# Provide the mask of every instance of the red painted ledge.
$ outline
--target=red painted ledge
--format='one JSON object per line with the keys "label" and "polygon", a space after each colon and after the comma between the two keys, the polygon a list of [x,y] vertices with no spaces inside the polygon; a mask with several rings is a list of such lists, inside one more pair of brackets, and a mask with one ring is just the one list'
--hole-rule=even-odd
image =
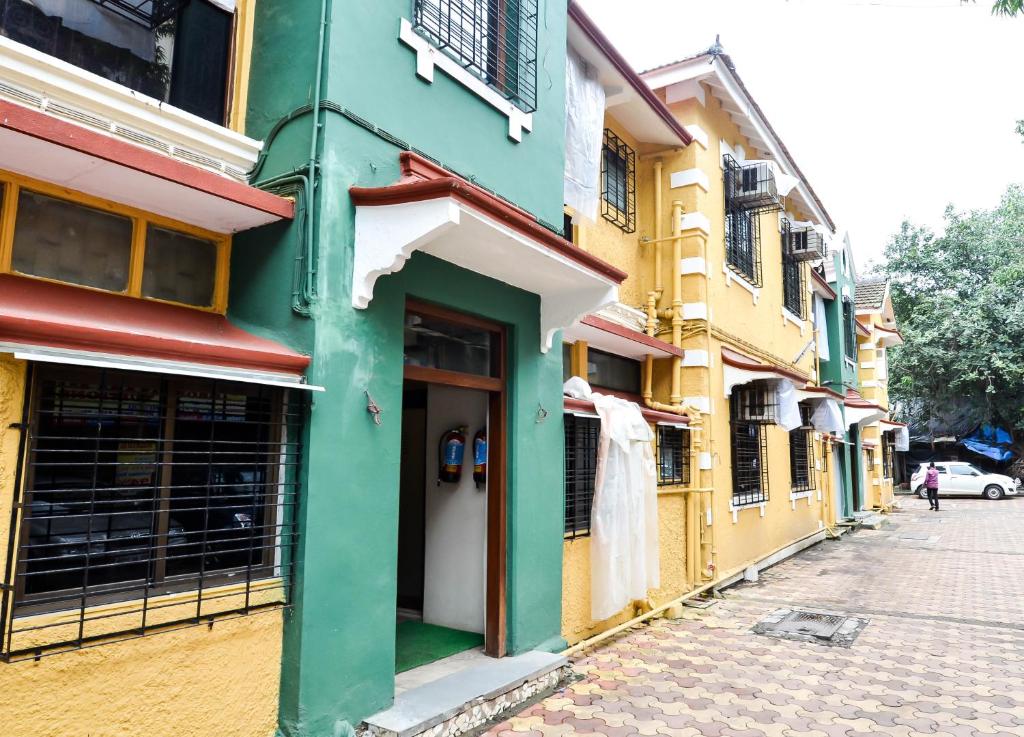
{"label": "red painted ledge", "polygon": [[587,15],[575,0],[568,0],[568,15],[591,41],[604,55],[629,84],[677,137],[683,146],[689,145],[694,139],[678,121],[667,107],[628,63],[607,37]]}
{"label": "red painted ledge", "polygon": [[302,375],[311,359],[277,343],[251,334],[231,324],[223,315],[152,301],[10,275],[0,275],[0,342],[185,362]]}
{"label": "red painted ledge", "polygon": [[186,164],[163,155],[37,111],[0,99],[0,127],[32,137],[165,180],[284,219],[292,219],[294,215],[294,203],[287,199],[200,168]]}
{"label": "red painted ledge", "polygon": [[825,291],[828,296],[827,299],[835,300],[838,296],[834,289],[830,286],[823,276],[820,275],[813,267],[810,271],[812,280],[814,280],[819,287]]}
{"label": "red painted ledge", "polygon": [[581,320],[582,323],[595,328],[627,339],[665,353],[680,357],[684,356],[684,350],[658,338],[649,336],[645,333],[626,327],[596,315],[588,315]]}
{"label": "red painted ledge", "polygon": [[800,382],[801,386],[805,385],[809,377],[805,374],[780,366],[762,363],[750,357],[724,346],[721,350],[722,359],[725,364],[748,371],[765,373],[790,379]]}
{"label": "red painted ledge", "polygon": [[626,279],[627,273],[577,247],[544,227],[528,212],[455,175],[412,152],[406,151],[400,154],[402,177],[396,184],[380,187],[353,187],[348,190],[354,205],[367,207],[400,204],[450,197],[496,220],[567,258],[619,284]]}
{"label": "red painted ledge", "polygon": [[[662,422],[680,424],[689,424],[690,417],[686,415],[679,415],[655,410],[645,407],[641,404],[637,404],[645,420],[654,423]],[[564,397],[564,409],[570,411],[578,411],[596,414],[596,409],[593,401],[582,400],[569,397]]]}

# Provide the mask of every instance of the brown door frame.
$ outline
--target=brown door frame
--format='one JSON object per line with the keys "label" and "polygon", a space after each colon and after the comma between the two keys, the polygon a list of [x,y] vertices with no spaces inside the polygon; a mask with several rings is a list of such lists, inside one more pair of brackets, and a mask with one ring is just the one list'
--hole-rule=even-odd
{"label": "brown door frame", "polygon": [[507,489],[507,329],[503,325],[447,308],[407,298],[405,314],[412,313],[434,317],[459,324],[482,328],[498,335],[497,377],[490,377],[412,365],[404,365],[404,380],[488,391],[488,408],[487,439],[488,447],[486,492],[487,498],[486,591],[485,610],[485,653],[492,657],[502,657],[506,652]]}

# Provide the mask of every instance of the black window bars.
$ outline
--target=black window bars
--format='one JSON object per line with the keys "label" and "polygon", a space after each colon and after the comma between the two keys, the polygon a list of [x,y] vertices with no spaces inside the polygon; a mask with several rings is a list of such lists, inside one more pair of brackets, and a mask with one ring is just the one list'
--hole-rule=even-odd
{"label": "black window bars", "polygon": [[628,234],[636,231],[636,194],[635,151],[609,129],[605,129],[601,163],[602,203],[602,216]]}
{"label": "black window bars", "polygon": [[810,421],[811,409],[807,404],[799,404],[802,426],[789,432],[790,467],[791,477],[791,491],[796,492],[810,491],[815,489],[814,457],[814,431]]}
{"label": "black window bars", "polygon": [[781,220],[782,266],[783,305],[788,311],[801,319],[806,318],[806,301],[805,296],[806,288],[802,263],[793,256],[793,236],[796,235],[792,230],[790,222],[784,218]]}
{"label": "black window bars", "polygon": [[595,490],[598,446],[600,434],[600,419],[567,413],[564,416],[565,450],[565,493],[564,536],[571,539],[590,535],[591,515]]}
{"label": "black window bars", "polygon": [[288,604],[299,488],[300,438],[305,410],[304,398],[278,388],[216,380],[170,377],[158,374],[33,364],[22,432],[23,458],[18,474],[23,494],[15,496],[2,595],[3,638],[0,656],[5,661],[33,658],[205,623],[226,616],[241,616]]}
{"label": "black window bars", "polygon": [[883,477],[889,479],[894,478],[894,431],[882,432],[882,463]]}
{"label": "black window bars", "polygon": [[415,0],[413,25],[424,36],[446,54],[525,112],[537,110],[537,51],[538,9],[537,0]]}
{"label": "black window bars", "polygon": [[690,432],[683,428],[658,425],[657,430],[658,460],[658,486],[683,485],[689,485],[691,481],[690,470]]}
{"label": "black window bars", "polygon": [[774,393],[765,382],[752,382],[746,385],[733,388],[730,403],[731,457],[732,462],[733,504],[738,506],[766,502],[769,498],[769,478],[767,464],[767,434],[765,425],[773,423],[775,414]]}
{"label": "black window bars", "polygon": [[842,306],[844,326],[844,346],[846,359],[856,360],[857,353],[856,330],[856,321],[854,305],[853,301],[848,297],[844,297]]}

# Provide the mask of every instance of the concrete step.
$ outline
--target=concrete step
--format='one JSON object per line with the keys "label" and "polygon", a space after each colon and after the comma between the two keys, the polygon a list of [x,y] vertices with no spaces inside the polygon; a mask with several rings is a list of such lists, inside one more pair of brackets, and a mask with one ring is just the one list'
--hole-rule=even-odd
{"label": "concrete step", "polygon": [[875,512],[870,513],[858,513],[858,519],[860,526],[866,529],[877,530],[889,523],[888,516]]}
{"label": "concrete step", "polygon": [[532,698],[551,692],[570,675],[570,667],[565,656],[539,651],[530,651],[520,655],[491,660],[399,694],[391,708],[368,717],[356,732],[361,737],[415,737],[430,731],[430,737],[455,737],[477,729],[490,722],[509,713]]}

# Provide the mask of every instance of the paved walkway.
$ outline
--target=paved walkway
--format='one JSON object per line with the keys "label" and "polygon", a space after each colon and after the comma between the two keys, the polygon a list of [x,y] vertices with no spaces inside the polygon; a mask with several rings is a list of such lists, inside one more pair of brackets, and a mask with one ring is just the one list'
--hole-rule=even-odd
{"label": "paved walkway", "polygon": [[[877,531],[862,530],[837,542],[827,541],[761,574],[760,581],[726,590],[726,599],[707,610],[688,609],[683,620],[657,620],[579,656],[574,667],[584,678],[488,732],[499,737],[591,734],[621,737],[640,735],[770,737],[857,737],[869,735],[1024,736],[1024,500],[942,500],[943,510],[933,514],[924,501],[902,497],[903,509],[891,515],[891,523]],[[832,610],[871,620],[850,649],[753,635],[750,628],[766,614],[788,607]]]}

